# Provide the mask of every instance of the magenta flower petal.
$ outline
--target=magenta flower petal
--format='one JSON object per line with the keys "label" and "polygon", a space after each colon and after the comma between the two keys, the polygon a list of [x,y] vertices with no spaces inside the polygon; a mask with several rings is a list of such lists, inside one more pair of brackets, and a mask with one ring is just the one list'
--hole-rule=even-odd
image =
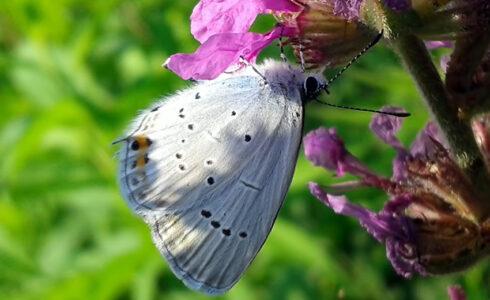
{"label": "magenta flower petal", "polygon": [[243,33],[248,31],[256,18],[258,14],[267,14],[273,12],[296,12],[300,10],[299,6],[287,0],[229,0],[225,1],[221,0],[201,0],[195,7],[191,16],[191,32],[196,39],[202,43],[215,34],[224,33]]}
{"label": "magenta flower petal", "polygon": [[168,68],[184,79],[193,79],[197,80],[206,79],[214,79],[226,70],[230,66],[238,62],[241,55],[250,62],[254,62],[259,52],[265,47],[279,37],[281,29],[278,27],[264,35],[253,33],[224,33],[213,35],[207,40],[192,54],[176,54],[171,56],[166,66]]}
{"label": "magenta flower petal", "polygon": [[461,287],[456,285],[457,286],[452,286],[448,287],[448,290],[447,290],[450,300],[465,300],[467,299],[465,294]]}
{"label": "magenta flower petal", "polygon": [[[403,118],[393,116],[389,115],[379,114],[375,114],[372,119],[370,124],[370,128],[378,137],[380,139],[387,144],[395,148],[399,153],[405,151],[404,147],[399,140],[395,136],[401,127]],[[406,112],[402,108],[392,107],[387,106],[382,108],[381,111],[394,112]]]}
{"label": "magenta flower petal", "polygon": [[321,166],[329,170],[334,170],[340,178],[346,172],[363,177],[377,177],[370,169],[353,156],[346,150],[343,142],[337,134],[334,128],[328,130],[325,128],[320,128],[310,132],[304,138],[305,156],[316,166]]}
{"label": "magenta flower petal", "polygon": [[335,0],[334,5],[334,9],[333,11],[334,15],[338,15],[342,17],[347,20],[355,20],[359,19],[359,14],[360,6],[363,0]]}

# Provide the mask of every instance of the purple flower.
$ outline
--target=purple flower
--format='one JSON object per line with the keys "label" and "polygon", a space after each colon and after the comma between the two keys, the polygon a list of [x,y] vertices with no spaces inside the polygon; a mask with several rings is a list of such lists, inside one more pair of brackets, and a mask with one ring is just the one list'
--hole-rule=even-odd
{"label": "purple flower", "polygon": [[419,133],[409,149],[410,155],[414,157],[420,155],[425,155],[427,154],[432,156],[435,155],[439,148],[438,144],[442,146],[447,149],[446,143],[441,139],[436,126],[434,122],[429,122]]}
{"label": "purple flower", "polygon": [[343,17],[344,19],[349,20],[358,20],[359,18],[360,10],[360,6],[363,0],[338,0],[334,1],[334,9],[333,11],[334,15],[338,15]]}
{"label": "purple flower", "polygon": [[444,72],[442,73],[447,73],[448,65],[450,63],[451,57],[448,55],[443,55],[441,58],[439,63],[442,71]]}
{"label": "purple flower", "polygon": [[476,139],[477,144],[480,149],[488,171],[490,173],[490,114],[481,114],[473,119],[471,124],[474,135]]}
{"label": "purple flower", "polygon": [[[433,41],[426,43],[428,49],[432,49],[435,47],[446,47],[450,44],[450,40],[456,42],[460,40],[469,41],[475,39],[483,44],[487,43],[483,40],[479,39],[479,37],[488,35],[490,10],[490,2],[487,0],[455,0],[433,1],[424,0],[420,1],[406,0],[381,0],[385,8],[373,13],[372,5],[361,5],[361,12],[360,19],[369,25],[377,27],[371,20],[378,22],[382,20],[386,38],[395,42],[409,35],[414,35],[420,39],[424,40],[428,39]],[[461,51],[468,55],[472,51]],[[468,61],[464,60],[465,66],[468,65]],[[470,45],[468,49],[472,49]]]}
{"label": "purple flower", "polygon": [[362,226],[374,237],[380,242],[386,244],[387,256],[392,263],[397,273],[405,277],[409,277],[416,271],[422,274],[426,274],[423,268],[417,261],[417,257],[416,246],[414,242],[413,224],[409,219],[402,216],[398,216],[398,211],[403,209],[411,201],[404,196],[401,196],[397,199],[392,201],[390,206],[386,208],[380,213],[376,213],[360,206],[349,202],[344,196],[340,196],[330,195],[324,192],[318,184],[310,183],[309,188],[311,193],[334,211],[335,213],[350,216],[357,218]]}
{"label": "purple flower", "polygon": [[407,11],[412,8],[411,7],[410,3],[406,0],[384,0],[386,6],[397,13],[402,13]]}
{"label": "purple flower", "polygon": [[[230,66],[239,62],[239,57],[243,56],[246,60],[254,62],[260,51],[280,36],[282,28],[277,27],[265,34],[248,32],[258,14],[283,13],[296,13],[302,8],[286,0],[252,0],[248,1],[236,0],[221,1],[217,0],[201,0],[194,9],[191,18],[191,32],[201,45],[194,54],[180,54],[172,55],[165,66],[184,79],[213,79],[225,71]],[[293,28],[287,27],[283,31],[283,36],[291,36],[295,32]]]}
{"label": "purple flower", "polygon": [[[405,151],[404,147],[399,140],[395,136],[401,127],[403,119],[395,116],[380,114],[375,114],[372,119],[370,124],[370,128],[377,136],[380,139],[387,144],[395,148],[399,153]],[[383,107],[382,111],[388,111],[401,113],[406,111],[400,108],[392,107]]]}
{"label": "purple flower", "polygon": [[[400,181],[407,177],[404,166],[404,162],[407,158],[408,152],[396,137],[396,134],[402,126],[402,119],[394,116],[381,114],[377,114],[373,116],[370,124],[370,128],[377,137],[385,143],[393,147],[397,151],[398,155],[393,164],[393,180]],[[382,111],[405,112],[403,109],[392,107],[384,107]]]}
{"label": "purple flower", "polygon": [[[376,31],[358,22],[362,0],[307,0],[299,2],[288,0],[201,0],[195,7],[191,16],[191,31],[193,35],[202,45],[192,54],[175,54],[170,57],[165,66],[184,79],[211,79],[215,78],[235,64],[239,63],[240,56],[253,63],[260,51],[282,35],[289,38],[287,43],[293,46],[297,57],[303,56],[307,68],[317,68],[327,66],[337,66],[349,61],[375,37]],[[264,34],[248,32],[259,14],[272,14],[281,25]],[[299,50],[300,44],[302,49],[300,56]]]}
{"label": "purple flower", "polygon": [[[361,0],[304,0],[300,1],[286,0],[201,0],[195,7],[191,16],[191,32],[201,45],[193,54],[172,54],[165,66],[184,79],[214,79],[235,64],[239,63],[240,56],[253,63],[260,51],[282,35],[288,37],[287,44],[292,45],[296,57],[304,61],[307,69],[332,67],[344,64],[357,55],[367,44],[373,40],[380,29],[376,20],[385,18],[382,11],[373,10]],[[411,9],[420,17],[423,26],[417,27],[416,34],[422,35],[426,27],[431,37],[443,39],[465,33],[467,28],[478,29],[483,17],[487,16],[490,6],[482,4],[485,0],[472,0],[467,3],[460,0],[449,0],[454,9],[449,12],[436,6],[418,5],[412,9],[409,0],[384,0],[385,7],[396,12],[402,12]],[[272,14],[281,25],[264,34],[248,32],[259,14]],[[412,31],[408,23],[404,31],[386,35],[387,39]],[[479,11],[474,8],[484,6],[480,13],[472,13]],[[401,18],[399,22],[404,23],[406,18]],[[405,28],[398,24],[394,28]],[[397,20],[396,16],[390,19]]]}
{"label": "purple flower", "polygon": [[[425,44],[428,50],[431,50],[441,48],[453,48],[454,46],[454,42],[450,41],[426,41]],[[447,73],[447,68],[451,58],[450,57],[449,55],[443,55],[441,58],[439,63],[443,73]]]}
{"label": "purple flower", "polygon": [[346,171],[362,177],[368,177],[374,174],[363,164],[346,150],[343,142],[337,135],[335,129],[320,128],[311,132],[304,137],[305,153],[306,157],[316,166],[321,166],[329,170],[335,170],[338,177],[342,177]]}
{"label": "purple flower", "polygon": [[[474,204],[483,200],[478,198],[467,178],[451,158],[440,138],[434,125],[430,123],[420,133],[410,148],[406,149],[395,136],[401,125],[401,119],[385,115],[375,115],[371,123],[371,128],[382,141],[395,148],[398,154],[394,161],[394,174],[391,180],[376,174],[346,150],[342,141],[336,134],[334,129],[319,129],[308,134],[304,142],[306,156],[316,165],[320,165],[329,170],[335,170],[340,177],[345,171],[359,177],[360,183],[350,186],[356,188],[370,186],[384,190],[391,196],[382,211],[376,213],[350,202],[343,196],[328,195],[318,184],[310,183],[309,187],[312,194],[337,213],[352,216],[358,219],[362,226],[379,241],[386,244],[387,256],[397,273],[405,277],[409,277],[416,273],[423,275],[444,274],[465,269],[490,253],[490,219],[482,214]],[[340,183],[326,188],[331,191],[339,190]],[[403,111],[395,108],[386,108],[382,110]],[[478,128],[486,128],[482,125]]]}
{"label": "purple flower", "polygon": [[454,45],[455,44],[451,41],[426,41],[425,44],[427,48],[428,49],[430,50],[440,48],[452,48]]}
{"label": "purple flower", "polygon": [[456,285],[454,286],[450,286],[447,291],[450,298],[450,300],[465,300],[467,299],[465,294],[463,290],[460,286]]}

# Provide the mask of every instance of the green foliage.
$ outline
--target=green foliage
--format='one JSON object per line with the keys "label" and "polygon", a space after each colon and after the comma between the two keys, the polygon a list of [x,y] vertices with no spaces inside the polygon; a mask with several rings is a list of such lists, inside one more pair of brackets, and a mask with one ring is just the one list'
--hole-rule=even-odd
{"label": "green foliage", "polygon": [[[0,284],[0,299],[202,299],[206,298],[189,290],[175,278],[153,245],[146,225],[130,213],[119,193],[115,177],[116,172],[115,147],[110,146],[140,109],[163,95],[168,95],[189,84],[160,67],[169,55],[178,52],[191,52],[198,46],[189,33],[189,16],[195,1],[145,0],[136,2],[126,0],[92,1],[69,0],[51,1],[17,0],[0,3],[0,101],[2,108],[0,119]],[[308,181],[327,183],[337,180],[320,168],[314,168],[301,154],[292,186],[277,223],[263,249],[242,279],[223,299],[445,299],[447,285],[461,283],[471,299],[482,299],[490,294],[490,266],[487,261],[461,275],[405,280],[395,274],[386,258],[384,248],[364,232],[355,220],[335,215],[310,195],[305,187]],[[399,136],[408,145],[428,118],[413,84],[389,50],[380,45],[365,56],[331,87],[330,102],[374,109],[386,104],[403,106],[412,113]],[[378,142],[368,130],[370,114],[326,108],[313,103],[307,108],[306,131],[322,126],[337,127],[349,149],[376,170],[389,176],[394,151]],[[386,197],[373,189],[349,193],[350,199],[379,210]],[[265,18],[253,28],[265,32],[272,20]],[[262,56],[279,57],[277,47],[271,46]]]}

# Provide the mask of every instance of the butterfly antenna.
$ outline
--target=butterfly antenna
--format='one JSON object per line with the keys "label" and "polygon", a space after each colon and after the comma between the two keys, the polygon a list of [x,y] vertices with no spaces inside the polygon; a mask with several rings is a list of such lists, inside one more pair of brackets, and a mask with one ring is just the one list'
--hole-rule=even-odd
{"label": "butterfly antenna", "polygon": [[[383,35],[383,30],[378,32],[378,33],[373,41],[372,41],[365,47],[350,61],[334,76],[323,86],[323,90],[328,94],[329,94],[328,88],[329,84],[330,84],[334,81],[342,74],[356,61],[367,51],[376,44],[377,44]],[[337,108],[348,109],[352,110],[369,112],[376,113],[398,117],[406,117],[410,116],[410,113],[404,112],[390,112],[361,108],[352,107],[334,104],[326,102],[321,101],[317,99],[314,99],[320,104]]]}
{"label": "butterfly antenna", "polygon": [[361,108],[352,107],[340,105],[338,105],[326,102],[321,101],[317,99],[314,100],[323,105],[329,106],[337,108],[347,109],[359,111],[370,112],[393,116],[398,117],[407,117],[411,115],[410,113],[406,112],[391,112],[376,110]]}
{"label": "butterfly antenna", "polygon": [[121,138],[112,142],[110,145],[113,146],[111,145],[115,145],[124,141],[127,141],[128,139],[126,136],[125,138]]}
{"label": "butterfly antenna", "polygon": [[376,44],[380,40],[383,35],[383,30],[380,30],[374,40],[372,41],[365,47],[350,61],[335,75],[330,79],[328,80],[327,85],[327,86],[337,79],[341,74],[342,74],[355,62],[367,51]]}

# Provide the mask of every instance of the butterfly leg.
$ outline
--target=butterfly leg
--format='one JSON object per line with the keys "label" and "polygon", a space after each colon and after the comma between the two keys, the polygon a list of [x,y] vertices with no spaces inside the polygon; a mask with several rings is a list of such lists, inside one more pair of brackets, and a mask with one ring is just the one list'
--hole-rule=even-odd
{"label": "butterfly leg", "polygon": [[254,65],[252,64],[242,56],[240,54],[240,62],[250,67],[264,80],[266,84],[268,83],[266,77],[256,69]]}
{"label": "butterfly leg", "polygon": [[284,37],[284,25],[280,23],[279,22],[278,26],[281,26],[281,30],[279,38],[279,40],[280,56],[283,61],[289,65],[289,63],[287,57],[284,52],[283,35]]}
{"label": "butterfly leg", "polygon": [[300,40],[299,42],[299,54],[301,67],[303,74],[306,70],[304,56],[303,49],[304,49],[302,44]]}

